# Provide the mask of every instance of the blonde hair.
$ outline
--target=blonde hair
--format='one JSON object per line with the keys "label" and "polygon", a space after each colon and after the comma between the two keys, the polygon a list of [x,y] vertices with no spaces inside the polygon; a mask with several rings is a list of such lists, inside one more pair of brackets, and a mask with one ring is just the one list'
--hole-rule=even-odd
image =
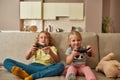
{"label": "blonde hair", "polygon": [[42,33],[46,34],[48,36],[49,40],[49,45],[52,46],[53,44],[53,39],[50,33],[46,31],[42,31],[37,35],[36,40],[37,43],[39,40],[39,35]]}
{"label": "blonde hair", "polygon": [[70,42],[72,34],[73,35],[75,35],[80,38],[81,42],[82,41],[82,37],[80,33],[81,32],[75,31],[71,31],[68,36],[68,45],[71,46],[69,42]]}

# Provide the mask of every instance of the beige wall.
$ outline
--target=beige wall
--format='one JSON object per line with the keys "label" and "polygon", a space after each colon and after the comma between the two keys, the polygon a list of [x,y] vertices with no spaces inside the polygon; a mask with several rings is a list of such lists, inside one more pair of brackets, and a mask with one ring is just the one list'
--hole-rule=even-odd
{"label": "beige wall", "polygon": [[103,0],[103,8],[102,13],[104,18],[105,17],[110,16],[110,0]]}
{"label": "beige wall", "polygon": [[19,0],[0,0],[0,30],[19,30]]}
{"label": "beige wall", "polygon": [[100,33],[101,32],[101,28],[102,14],[102,0],[85,0],[86,10],[85,8],[86,19],[85,23],[86,21],[86,31],[89,32],[93,32]]}
{"label": "beige wall", "polygon": [[110,14],[111,22],[111,26],[113,30],[113,32],[118,33],[120,33],[120,0],[111,0],[110,5]]}

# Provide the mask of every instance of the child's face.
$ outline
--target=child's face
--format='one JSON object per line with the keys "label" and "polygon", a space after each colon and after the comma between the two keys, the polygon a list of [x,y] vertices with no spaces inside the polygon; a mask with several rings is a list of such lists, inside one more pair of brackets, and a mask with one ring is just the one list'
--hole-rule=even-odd
{"label": "child's face", "polygon": [[82,42],[80,37],[79,37],[76,35],[71,35],[70,40],[70,44],[73,49],[75,48],[75,49],[80,47],[81,46],[81,42]]}
{"label": "child's face", "polygon": [[49,36],[44,33],[42,33],[40,35],[39,34],[38,43],[43,44],[49,45]]}

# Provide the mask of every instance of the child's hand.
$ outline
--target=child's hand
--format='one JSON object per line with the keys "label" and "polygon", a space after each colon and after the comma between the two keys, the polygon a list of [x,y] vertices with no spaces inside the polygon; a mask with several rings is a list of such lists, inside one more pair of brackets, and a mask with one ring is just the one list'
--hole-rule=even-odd
{"label": "child's hand", "polygon": [[34,43],[31,48],[27,51],[26,55],[26,59],[28,60],[36,53],[36,49],[37,51],[38,49]]}
{"label": "child's hand", "polygon": [[88,49],[87,52],[91,52],[93,57],[97,54],[96,53],[93,48],[92,46],[88,45],[87,48]]}
{"label": "child's hand", "polygon": [[31,52],[34,53],[35,53],[36,49],[37,51],[38,49],[34,43],[30,49]]}
{"label": "child's hand", "polygon": [[50,49],[51,48],[47,46],[47,47],[42,48],[42,49],[45,53],[49,54],[53,51]]}
{"label": "child's hand", "polygon": [[81,53],[77,52],[77,49],[73,49],[72,54],[74,57],[80,55],[80,54]]}

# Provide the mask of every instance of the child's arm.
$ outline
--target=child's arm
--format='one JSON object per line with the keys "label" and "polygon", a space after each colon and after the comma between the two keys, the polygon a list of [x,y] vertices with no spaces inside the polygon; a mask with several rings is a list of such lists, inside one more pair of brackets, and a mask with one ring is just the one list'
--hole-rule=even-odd
{"label": "child's arm", "polygon": [[72,63],[74,59],[74,57],[80,54],[80,53],[74,50],[73,50],[71,54],[69,55],[67,55],[66,60],[66,64],[68,64],[68,65]]}
{"label": "child's arm", "polygon": [[88,44],[87,49],[90,48],[87,52],[91,52],[92,53],[92,57],[95,57],[96,53],[92,46],[90,44],[89,46]]}
{"label": "child's arm", "polygon": [[72,63],[73,59],[74,59],[74,55],[70,54],[71,55],[67,55],[66,60],[66,64],[70,65],[68,64]]}
{"label": "child's arm", "polygon": [[38,51],[38,49],[34,43],[31,48],[26,52],[26,57],[25,55],[26,60],[29,60],[35,53],[37,49]]}

